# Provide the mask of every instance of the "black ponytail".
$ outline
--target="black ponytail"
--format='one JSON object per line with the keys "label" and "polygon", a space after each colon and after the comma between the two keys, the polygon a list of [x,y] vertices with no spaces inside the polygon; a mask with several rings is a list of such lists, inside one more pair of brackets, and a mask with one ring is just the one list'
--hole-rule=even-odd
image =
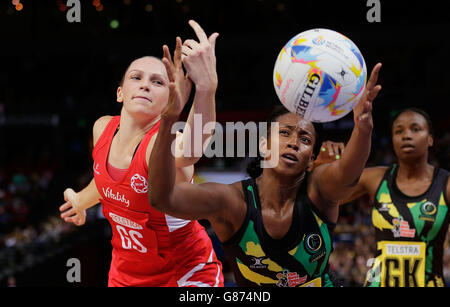
{"label": "black ponytail", "polygon": [[247,168],[246,170],[248,174],[250,177],[255,179],[262,175],[263,170],[260,165],[261,165],[261,161],[264,159],[262,157],[258,155],[257,157],[252,159],[247,166]]}

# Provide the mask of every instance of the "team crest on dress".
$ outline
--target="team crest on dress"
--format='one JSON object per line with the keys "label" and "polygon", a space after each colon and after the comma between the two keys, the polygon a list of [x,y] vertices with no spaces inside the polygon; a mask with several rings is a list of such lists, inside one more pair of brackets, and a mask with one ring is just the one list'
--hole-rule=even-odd
{"label": "team crest on dress", "polygon": [[318,234],[309,234],[305,241],[307,249],[312,253],[316,252],[321,248],[322,244],[322,239],[320,235]]}
{"label": "team crest on dress", "polygon": [[132,176],[131,181],[131,186],[135,192],[140,193],[147,193],[148,191],[148,183],[145,177],[142,176],[138,174],[136,174]]}
{"label": "team crest on dress", "polygon": [[423,203],[420,208],[421,214],[419,217],[419,219],[426,221],[433,222],[435,221],[435,217],[437,210],[437,209],[436,205],[431,202],[427,201],[428,202]]}
{"label": "team crest on dress", "polygon": [[317,261],[326,255],[326,251],[323,244],[323,240],[321,236],[320,235],[316,233],[312,233],[307,236],[306,237],[304,241],[304,246],[307,253],[311,255],[310,260],[311,264],[312,263]]}

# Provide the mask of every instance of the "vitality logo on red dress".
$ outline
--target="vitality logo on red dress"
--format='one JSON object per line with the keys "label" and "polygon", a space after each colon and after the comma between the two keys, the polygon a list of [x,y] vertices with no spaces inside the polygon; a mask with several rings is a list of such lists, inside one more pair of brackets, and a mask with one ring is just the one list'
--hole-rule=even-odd
{"label": "vitality logo on red dress", "polygon": [[136,174],[132,176],[131,181],[131,186],[135,192],[140,193],[147,193],[148,191],[148,183],[145,177],[142,176],[138,174]]}
{"label": "vitality logo on red dress", "polygon": [[126,199],[124,194],[120,194],[119,192],[115,193],[114,193],[110,187],[105,188],[102,188],[103,193],[106,198],[109,198],[123,203],[126,204],[126,207],[129,207],[130,203],[128,199]]}

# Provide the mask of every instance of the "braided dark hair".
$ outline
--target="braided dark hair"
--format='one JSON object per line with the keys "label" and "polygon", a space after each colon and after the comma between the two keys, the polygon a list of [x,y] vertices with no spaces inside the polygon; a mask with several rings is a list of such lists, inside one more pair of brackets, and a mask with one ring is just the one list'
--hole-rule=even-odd
{"label": "braided dark hair", "polygon": [[[257,157],[252,159],[248,164],[246,170],[248,174],[251,178],[256,178],[262,175],[263,170],[261,167],[261,162],[264,158],[260,155],[259,150],[259,145],[258,150]],[[291,112],[281,104],[274,107],[274,108],[268,117],[266,121],[268,124],[268,136],[270,136],[271,128],[272,123],[277,121],[280,116]],[[315,130],[315,134],[316,138],[313,150],[314,157],[318,155],[320,150],[321,142],[318,140],[319,132],[323,128],[319,124],[312,122]]]}

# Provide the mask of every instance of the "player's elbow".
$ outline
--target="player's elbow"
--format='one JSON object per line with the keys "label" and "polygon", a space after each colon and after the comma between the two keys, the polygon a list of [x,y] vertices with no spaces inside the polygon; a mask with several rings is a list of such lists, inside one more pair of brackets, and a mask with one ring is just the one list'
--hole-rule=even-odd
{"label": "player's elbow", "polygon": [[148,199],[151,206],[156,209],[160,211],[164,209],[164,199],[163,199],[156,194],[158,193],[151,193],[151,191],[149,191],[148,194]]}
{"label": "player's elbow", "polygon": [[354,176],[341,181],[344,188],[348,189],[352,189],[357,186],[358,183],[360,179],[360,175],[358,176]]}
{"label": "player's elbow", "polygon": [[185,157],[183,156],[182,158],[178,158],[175,160],[175,164],[176,168],[184,168],[192,166],[198,162],[200,160],[201,156],[199,157],[195,156],[191,157]]}
{"label": "player's elbow", "polygon": [[335,176],[335,180],[343,189],[355,187],[358,183],[365,165],[361,164],[360,166],[354,164],[346,163],[345,164],[340,161],[338,161],[342,163],[336,163],[336,171],[334,172]]}

